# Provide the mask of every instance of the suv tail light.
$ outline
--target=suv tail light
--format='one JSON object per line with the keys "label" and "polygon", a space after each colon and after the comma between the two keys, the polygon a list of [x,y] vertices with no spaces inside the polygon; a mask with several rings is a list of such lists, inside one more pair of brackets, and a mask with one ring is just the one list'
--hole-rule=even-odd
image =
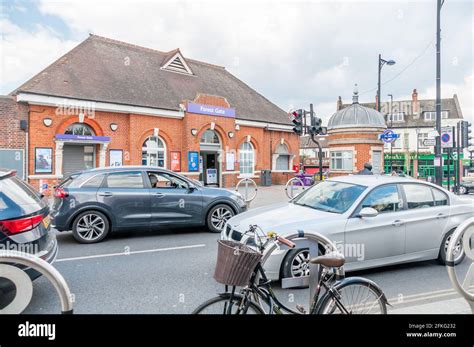
{"label": "suv tail light", "polygon": [[65,198],[69,195],[68,194],[63,188],[59,187],[54,190],[54,196],[58,198]]}
{"label": "suv tail light", "polygon": [[0,221],[0,230],[7,235],[13,235],[31,230],[38,226],[44,218],[43,214],[32,216],[31,217],[23,218],[12,220],[8,220]]}

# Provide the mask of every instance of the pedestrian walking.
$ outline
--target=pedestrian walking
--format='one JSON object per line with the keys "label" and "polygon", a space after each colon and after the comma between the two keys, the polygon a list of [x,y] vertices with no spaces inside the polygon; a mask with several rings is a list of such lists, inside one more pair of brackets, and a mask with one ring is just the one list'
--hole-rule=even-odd
{"label": "pedestrian walking", "polygon": [[360,175],[373,175],[372,169],[372,165],[369,163],[365,163],[364,165],[364,169],[358,172],[357,174]]}

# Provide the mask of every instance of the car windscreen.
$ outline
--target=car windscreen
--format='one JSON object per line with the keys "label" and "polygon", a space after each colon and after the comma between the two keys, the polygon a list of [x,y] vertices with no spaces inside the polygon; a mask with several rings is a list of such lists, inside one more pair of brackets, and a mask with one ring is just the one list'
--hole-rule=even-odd
{"label": "car windscreen", "polygon": [[341,214],[347,211],[366,188],[365,186],[357,185],[343,182],[329,181],[324,181],[314,186],[304,193],[292,200],[293,203],[299,205],[304,206],[323,211]]}

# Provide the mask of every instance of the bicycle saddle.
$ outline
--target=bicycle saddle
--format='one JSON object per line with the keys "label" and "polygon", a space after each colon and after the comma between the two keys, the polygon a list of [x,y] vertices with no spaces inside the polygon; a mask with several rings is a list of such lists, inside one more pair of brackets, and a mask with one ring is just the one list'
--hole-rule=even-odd
{"label": "bicycle saddle", "polygon": [[334,252],[324,255],[320,256],[310,259],[310,263],[315,264],[320,264],[327,267],[340,267],[344,265],[345,263],[345,259],[344,255],[338,252]]}

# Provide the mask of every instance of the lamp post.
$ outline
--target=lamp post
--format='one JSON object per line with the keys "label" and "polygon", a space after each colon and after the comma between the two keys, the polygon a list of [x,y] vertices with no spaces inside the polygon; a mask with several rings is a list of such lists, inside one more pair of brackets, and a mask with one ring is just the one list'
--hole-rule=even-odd
{"label": "lamp post", "polygon": [[418,178],[419,175],[418,174],[419,166],[418,168],[419,158],[419,135],[421,130],[420,128],[416,128],[416,155],[417,173],[415,178]]}
{"label": "lamp post", "polygon": [[442,186],[443,170],[442,166],[441,151],[441,84],[441,65],[440,58],[441,54],[440,50],[441,38],[441,30],[440,26],[441,20],[441,8],[445,0],[437,0],[437,15],[436,46],[436,130],[437,132],[435,150],[435,160],[438,160],[437,164],[440,164],[435,167],[435,182],[437,185]]}
{"label": "lamp post", "polygon": [[385,60],[381,58],[381,54],[379,54],[378,61],[378,79],[377,98],[377,111],[381,112],[380,111],[381,107],[380,108],[381,102],[381,70],[384,64],[385,65],[386,64],[391,66],[395,64],[395,61],[393,60]]}
{"label": "lamp post", "polygon": [[[388,94],[388,95],[390,98],[390,127],[392,131],[393,129],[393,96],[392,94]],[[394,172],[393,171],[393,142],[391,142],[390,145],[390,173]]]}

